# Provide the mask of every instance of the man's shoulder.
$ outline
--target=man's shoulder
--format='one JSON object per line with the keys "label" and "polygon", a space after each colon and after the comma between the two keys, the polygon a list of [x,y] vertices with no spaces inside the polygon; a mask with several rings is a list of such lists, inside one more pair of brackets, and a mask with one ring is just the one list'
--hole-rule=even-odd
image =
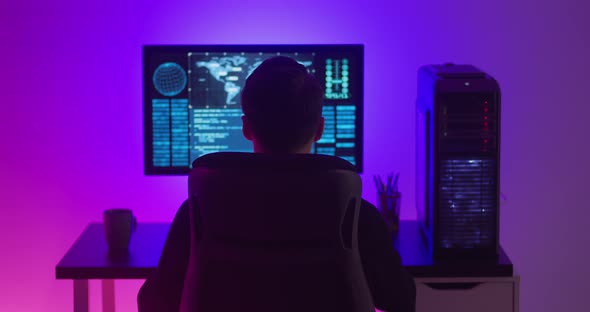
{"label": "man's shoulder", "polygon": [[371,203],[364,199],[362,199],[361,202],[360,209],[363,210],[371,210],[376,212],[377,210],[376,206],[375,206]]}
{"label": "man's shoulder", "polygon": [[362,226],[369,226],[373,227],[378,225],[383,226],[385,225],[380,213],[376,207],[371,203],[363,199],[362,199],[359,211],[359,224],[362,228]]}

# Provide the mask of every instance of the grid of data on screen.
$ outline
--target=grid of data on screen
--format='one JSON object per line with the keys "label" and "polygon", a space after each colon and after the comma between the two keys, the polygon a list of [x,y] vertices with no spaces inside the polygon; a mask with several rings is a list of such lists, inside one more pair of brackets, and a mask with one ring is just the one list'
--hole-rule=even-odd
{"label": "grid of data on screen", "polygon": [[152,128],[153,162],[154,166],[166,167],[173,166],[187,166],[190,160],[190,154],[188,130],[188,113],[187,109],[188,103],[188,99],[152,99]]}
{"label": "grid of data on screen", "polygon": [[349,104],[342,104],[330,105],[328,104],[323,106],[323,116],[325,120],[325,125],[323,137],[315,144],[315,153],[338,156],[354,164],[355,164],[356,130],[355,124],[356,118],[356,109],[355,105]]}

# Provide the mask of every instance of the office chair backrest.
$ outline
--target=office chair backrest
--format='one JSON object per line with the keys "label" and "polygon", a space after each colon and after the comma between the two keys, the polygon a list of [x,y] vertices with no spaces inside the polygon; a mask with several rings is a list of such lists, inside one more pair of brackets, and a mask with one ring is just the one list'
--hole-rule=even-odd
{"label": "office chair backrest", "polygon": [[374,311],[360,261],[357,243],[357,220],[361,197],[361,182],[352,165],[336,157],[300,154],[294,155],[280,155],[237,153],[218,153],[204,156],[195,161],[189,180],[189,195],[191,207],[191,253],[180,311],[258,311],[324,311],[365,312]]}

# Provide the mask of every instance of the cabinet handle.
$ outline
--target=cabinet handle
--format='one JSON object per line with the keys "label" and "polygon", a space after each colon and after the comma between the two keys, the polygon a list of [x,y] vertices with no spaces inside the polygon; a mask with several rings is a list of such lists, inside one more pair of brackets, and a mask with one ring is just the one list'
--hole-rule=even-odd
{"label": "cabinet handle", "polygon": [[476,287],[482,283],[478,282],[471,282],[469,283],[424,283],[427,287],[438,290],[465,290],[472,289]]}

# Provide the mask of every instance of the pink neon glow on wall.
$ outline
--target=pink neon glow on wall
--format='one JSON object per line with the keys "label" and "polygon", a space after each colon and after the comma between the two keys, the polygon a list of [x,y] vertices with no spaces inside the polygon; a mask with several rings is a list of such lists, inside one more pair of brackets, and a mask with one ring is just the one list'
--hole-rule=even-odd
{"label": "pink neon glow on wall", "polygon": [[[170,221],[186,194],[186,179],[181,177],[144,177],[142,151],[141,44],[364,43],[366,52],[365,115],[365,198],[374,201],[371,175],[394,170],[401,171],[403,218],[414,219],[414,106],[417,68],[423,64],[448,62],[473,63],[499,79],[503,92],[502,190],[508,198],[501,209],[501,240],[522,276],[521,311],[582,311],[586,305],[584,286],[588,283],[590,255],[582,247],[590,213],[585,208],[590,154],[587,137],[589,50],[587,1],[519,1],[505,0],[484,2],[463,0],[441,1],[240,1],[127,2],[110,0],[97,2],[69,1],[40,3],[32,0],[0,2],[0,225],[0,311],[72,311],[72,283],[54,280],[54,266],[89,222],[100,221],[102,210],[113,206],[134,208],[140,221]],[[117,282],[117,308],[122,311],[135,311],[135,296],[141,281]],[[99,283],[91,283],[91,309],[100,310]]]}

